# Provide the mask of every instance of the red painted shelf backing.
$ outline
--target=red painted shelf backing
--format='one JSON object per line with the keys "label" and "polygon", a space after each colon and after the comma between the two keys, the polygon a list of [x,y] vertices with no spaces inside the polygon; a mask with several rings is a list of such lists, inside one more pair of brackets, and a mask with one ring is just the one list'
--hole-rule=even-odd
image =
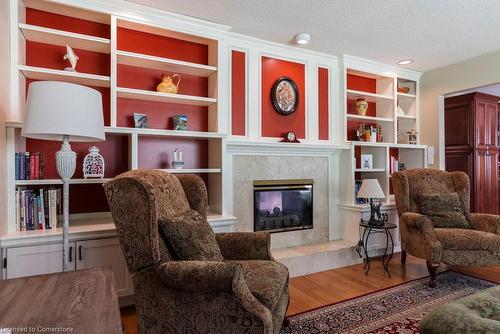
{"label": "red painted shelf backing", "polygon": [[121,127],[134,127],[133,113],[140,113],[148,115],[148,124],[149,128],[158,129],[173,129],[173,116],[178,115],[187,115],[188,119],[188,131],[208,131],[208,116],[207,107],[157,102],[153,101],[136,100],[119,98],[117,101],[117,125]]}
{"label": "red painted shelf backing", "polygon": [[376,93],[376,79],[351,74],[347,74],[347,89],[349,89],[368,92],[371,93]]}
{"label": "red painted shelf backing", "polygon": [[[294,131],[299,139],[305,139],[305,69],[303,64],[267,57],[262,57],[262,111],[262,137],[282,137],[287,131]],[[294,80],[298,87],[299,95],[299,103],[296,111],[292,114],[288,116],[283,116],[277,113],[274,108],[270,96],[272,87],[275,81],[283,76],[289,76]]]}
{"label": "red painted shelf backing", "polygon": [[173,153],[176,148],[183,151],[183,159],[185,162],[184,168],[208,168],[208,140],[204,139],[180,139],[174,138],[144,137],[139,137],[139,168],[157,168],[164,169],[171,168],[171,162],[173,157]]}
{"label": "red painted shelf backing", "polygon": [[318,111],[319,117],[318,121],[319,139],[322,140],[329,140],[329,70],[326,68],[318,68]]}
{"label": "red painted shelf backing", "polygon": [[244,136],[245,134],[245,121],[246,117],[245,113],[246,103],[246,56],[244,52],[236,51],[233,50],[231,54],[231,112],[232,134]]}
{"label": "red painted shelf backing", "polygon": [[[118,87],[132,88],[152,91],[156,91],[156,87],[161,81],[162,73],[171,76],[175,73],[152,69],[123,65],[119,65],[117,75]],[[208,96],[208,78],[184,74],[180,74],[181,80],[179,84],[179,89],[178,93],[188,95],[206,97]],[[177,83],[177,78],[175,78],[173,82]]]}
{"label": "red painted shelf backing", "polygon": [[[66,47],[36,42],[27,41],[26,46],[26,65],[59,70],[63,70],[67,67],[71,67],[68,60],[64,60],[63,57],[66,53]],[[77,72],[84,73],[93,74],[106,76],[110,76],[110,58],[108,54],[101,53],[79,49],[73,49],[79,58],[77,65]]]}
{"label": "red painted shelf backing", "polygon": [[138,53],[179,60],[208,65],[208,46],[203,44],[196,43],[159,35],[144,32],[121,27],[118,27],[118,31],[117,48],[120,50]]}
{"label": "red painted shelf backing", "polygon": [[[347,89],[362,91],[370,93],[376,93],[376,79],[370,78],[349,74],[347,74]],[[369,124],[376,125],[375,123],[347,120],[347,139],[357,141],[356,132],[358,125],[363,123],[369,125]],[[355,106],[355,100],[351,99],[347,99],[347,113],[350,114],[356,115]],[[376,103],[370,102],[368,104],[368,109],[366,115],[376,117]]]}
{"label": "red painted shelf backing", "polygon": [[[94,87],[88,86],[100,92],[102,96],[103,108],[103,113],[104,125],[109,127],[110,123],[110,88],[102,87]],[[40,81],[38,80],[26,79],[26,93],[27,95],[29,89],[29,85],[31,82]]]}
{"label": "red painted shelf backing", "polygon": [[105,38],[110,38],[110,26],[106,24],[80,19],[68,16],[61,15],[30,8],[26,8],[26,23],[29,24],[39,26],[71,32]]}
{"label": "red painted shelf backing", "polygon": [[[83,178],[83,159],[88,153],[88,148],[94,145],[100,149],[100,153],[103,157],[105,161],[105,178],[110,178],[128,170],[128,136],[113,135],[107,134],[105,141],[99,142],[75,142],[71,143],[72,150],[77,153],[77,167],[73,178]],[[55,153],[60,150],[61,142],[32,139],[26,138],[26,151],[31,152],[45,152],[45,179],[59,179],[55,162]]]}

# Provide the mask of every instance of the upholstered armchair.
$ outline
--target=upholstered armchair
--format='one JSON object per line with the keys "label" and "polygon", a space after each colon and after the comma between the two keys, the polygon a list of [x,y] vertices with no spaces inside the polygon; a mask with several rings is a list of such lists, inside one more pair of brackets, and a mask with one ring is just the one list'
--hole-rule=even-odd
{"label": "upholstered armchair", "polygon": [[155,170],[137,170],[124,173],[103,185],[105,191],[126,261],[133,280],[138,321],[138,333],[278,333],[282,325],[289,301],[288,284],[289,278],[287,268],[274,260],[270,252],[270,236],[265,233],[236,233],[214,234],[206,219],[207,191],[204,183],[199,177],[191,175],[175,175]]}
{"label": "upholstered armchair", "polygon": [[399,218],[401,239],[401,259],[404,264],[406,260],[406,253],[426,260],[427,265],[431,278],[429,284],[433,288],[436,284],[436,273],[440,263],[451,265],[482,266],[491,266],[500,265],[500,216],[477,213],[470,213],[470,183],[467,174],[460,172],[449,172],[431,169],[413,169],[396,173],[391,176]]}

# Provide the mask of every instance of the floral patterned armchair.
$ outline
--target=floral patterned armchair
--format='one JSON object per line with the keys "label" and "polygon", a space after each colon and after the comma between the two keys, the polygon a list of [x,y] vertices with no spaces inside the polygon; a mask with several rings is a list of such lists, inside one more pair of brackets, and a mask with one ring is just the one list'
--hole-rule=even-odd
{"label": "floral patterned armchair", "polygon": [[199,177],[191,175],[174,176],[168,173],[156,170],[134,170],[122,174],[103,185],[134,286],[139,333],[278,333],[281,328],[289,301],[288,284],[289,278],[287,268],[274,260],[269,250],[270,236],[265,233],[236,233],[214,234],[206,219],[207,195],[205,184]]}

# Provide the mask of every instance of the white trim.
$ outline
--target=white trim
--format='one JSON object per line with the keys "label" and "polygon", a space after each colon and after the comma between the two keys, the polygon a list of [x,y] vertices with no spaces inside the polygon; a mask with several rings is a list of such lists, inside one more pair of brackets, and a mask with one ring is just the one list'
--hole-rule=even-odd
{"label": "white trim", "polygon": [[439,117],[438,123],[439,149],[439,169],[444,170],[446,169],[445,156],[446,158],[445,151],[445,96],[441,94],[438,98],[438,107],[439,113],[438,117]]}

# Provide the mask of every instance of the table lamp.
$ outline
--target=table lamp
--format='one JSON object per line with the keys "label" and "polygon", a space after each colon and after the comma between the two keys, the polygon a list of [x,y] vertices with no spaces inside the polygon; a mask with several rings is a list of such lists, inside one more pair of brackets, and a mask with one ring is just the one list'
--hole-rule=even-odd
{"label": "table lamp", "polygon": [[76,153],[71,150],[70,141],[81,142],[101,141],[105,139],[103,116],[102,99],[101,93],[94,89],[88,87],[70,83],[51,81],[38,81],[29,84],[26,113],[21,135],[28,138],[45,140],[62,141],[61,150],[56,153],[56,166],[63,183],[63,271],[69,271],[69,239],[68,235],[69,229],[69,182],[75,171],[76,165]]}
{"label": "table lamp", "polygon": [[380,213],[380,209],[382,202],[374,206],[373,200],[374,198],[378,199],[386,197],[377,179],[364,179],[358,192],[357,197],[360,198],[370,199],[370,219],[367,224],[374,225],[383,225],[387,220],[387,216]]}

